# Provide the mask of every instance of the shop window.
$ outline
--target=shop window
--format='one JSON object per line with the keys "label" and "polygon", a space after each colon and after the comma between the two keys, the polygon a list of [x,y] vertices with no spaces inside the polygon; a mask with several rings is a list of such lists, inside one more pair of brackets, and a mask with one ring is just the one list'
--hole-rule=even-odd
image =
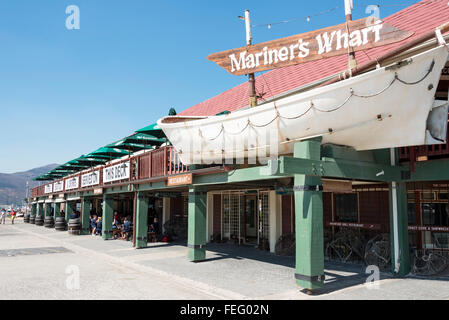
{"label": "shop window", "polygon": [[358,223],[358,209],[357,194],[336,194],[336,214],[338,222],[347,222]]}
{"label": "shop window", "polygon": [[434,237],[435,248],[438,248],[449,249],[449,233],[432,233],[433,239]]}
{"label": "shop window", "polygon": [[444,200],[448,201],[449,199],[448,195],[449,195],[447,192],[441,192],[439,193],[438,194],[438,200]]}
{"label": "shop window", "polygon": [[435,198],[435,194],[432,192],[422,192],[421,196],[422,200],[434,200]]}
{"label": "shop window", "polygon": [[449,204],[445,203],[422,203],[422,215],[423,225],[428,226],[449,226]]}
{"label": "shop window", "polygon": [[417,222],[416,211],[416,207],[415,203],[408,203],[407,209],[408,217],[408,224],[411,225],[415,225],[419,224]]}

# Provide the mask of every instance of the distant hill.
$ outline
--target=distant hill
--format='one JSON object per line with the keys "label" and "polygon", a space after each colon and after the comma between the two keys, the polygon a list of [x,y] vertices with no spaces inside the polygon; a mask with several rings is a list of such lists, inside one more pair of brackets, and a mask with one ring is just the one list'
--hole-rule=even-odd
{"label": "distant hill", "polygon": [[0,173],[0,204],[13,204],[20,205],[26,196],[26,182],[29,181],[29,185],[30,193],[32,188],[39,185],[40,182],[32,181],[32,179],[49,171],[60,165],[57,164],[52,164],[41,167],[32,169],[24,172],[20,172],[11,174]]}

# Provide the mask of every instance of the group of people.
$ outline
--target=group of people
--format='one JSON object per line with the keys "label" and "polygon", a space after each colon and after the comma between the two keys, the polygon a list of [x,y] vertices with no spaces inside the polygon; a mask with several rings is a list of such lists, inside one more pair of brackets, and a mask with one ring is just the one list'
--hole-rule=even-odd
{"label": "group of people", "polygon": [[6,218],[8,215],[8,214],[10,215],[12,224],[14,224],[14,221],[17,214],[14,210],[9,211],[9,214],[3,207],[0,212],[1,213],[0,218],[0,224],[6,224]]}
{"label": "group of people", "polygon": [[[130,236],[132,236],[132,221],[131,216],[125,217],[123,221],[121,217],[118,212],[114,212],[114,216],[113,220],[112,227],[113,236],[120,239],[125,240],[129,240]],[[102,234],[102,216],[98,217],[96,214],[91,217],[91,223],[90,227],[91,229],[91,233],[93,236]]]}

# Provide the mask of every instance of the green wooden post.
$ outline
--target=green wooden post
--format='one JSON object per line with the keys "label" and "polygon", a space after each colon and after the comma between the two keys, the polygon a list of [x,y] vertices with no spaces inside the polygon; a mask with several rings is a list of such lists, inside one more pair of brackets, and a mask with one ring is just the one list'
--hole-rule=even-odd
{"label": "green wooden post", "polygon": [[206,210],[207,194],[198,188],[190,187],[189,190],[188,213],[188,256],[191,262],[196,262],[205,260],[206,254],[205,246],[206,242]]}
{"label": "green wooden post", "polygon": [[[398,183],[390,183],[390,233],[391,251],[392,273],[402,277],[410,273],[411,268],[409,243],[408,236],[408,224],[407,201],[407,197],[406,182],[402,182]],[[396,208],[397,212],[396,216],[397,222],[395,222],[395,215],[394,211],[395,209],[393,193],[396,192],[397,203]],[[398,249],[395,251],[395,245],[397,242]],[[395,233],[395,227],[397,231]],[[398,239],[395,239],[396,235]]]}
{"label": "green wooden post", "polygon": [[87,198],[83,197],[81,201],[81,234],[84,235],[89,235],[90,233],[90,200]]}
{"label": "green wooden post", "polygon": [[136,239],[135,248],[143,248],[147,247],[148,227],[148,209],[149,199],[147,195],[141,192],[137,193],[136,215],[135,228],[136,235]]}
{"label": "green wooden post", "polygon": [[[392,272],[399,276],[406,276],[410,271],[410,257],[408,237],[408,223],[407,200],[406,182],[391,182],[389,186],[390,214],[390,234],[391,250]],[[391,165],[399,165],[399,158],[398,149],[390,149],[390,161]]]}
{"label": "green wooden post", "polygon": [[[309,290],[321,288],[324,284],[324,272],[323,215],[322,192],[322,181],[320,177],[295,174],[294,177],[295,217],[296,235],[296,272],[295,276],[297,285]],[[295,144],[294,149],[294,157],[316,160],[320,160],[321,150],[321,138],[317,138],[301,142]],[[320,170],[319,166],[316,170]]]}
{"label": "green wooden post", "polygon": [[45,203],[45,215],[43,216],[47,217],[50,217],[51,215],[51,203]]}
{"label": "green wooden post", "polygon": [[103,203],[102,225],[102,237],[105,241],[112,238],[112,234],[113,212],[113,207],[114,201],[112,197],[105,195],[104,194]]}
{"label": "green wooden post", "polygon": [[38,204],[33,204],[32,207],[31,215],[32,215],[36,216],[37,210],[37,208]]}
{"label": "green wooden post", "polygon": [[55,202],[54,207],[54,218],[57,219],[55,218],[60,217],[60,211],[61,203],[57,202]]}
{"label": "green wooden post", "polygon": [[43,203],[39,203],[37,209],[37,216],[43,216],[44,212],[44,205]]}
{"label": "green wooden post", "polygon": [[65,217],[66,223],[68,223],[70,218],[74,211],[75,203],[76,202],[71,201],[67,201],[65,204]]}

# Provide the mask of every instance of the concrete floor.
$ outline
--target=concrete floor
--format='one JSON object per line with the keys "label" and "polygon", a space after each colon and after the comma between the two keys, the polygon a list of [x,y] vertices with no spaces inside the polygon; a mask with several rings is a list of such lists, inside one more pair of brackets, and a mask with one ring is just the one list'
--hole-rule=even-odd
{"label": "concrete floor", "polygon": [[[290,257],[280,257],[248,247],[220,244],[208,244],[206,262],[192,263],[186,258],[187,248],[184,243],[162,244],[152,244],[147,249],[133,250],[131,242],[117,240],[105,241],[99,237],[85,236],[71,236],[67,233],[23,223],[17,219],[15,225],[0,225],[0,299],[7,299],[12,296],[16,299],[190,299],[198,300],[215,299],[423,299],[449,299],[449,281],[441,279],[395,279],[383,272],[375,290],[365,284],[367,275],[363,266],[326,263],[326,285],[317,295],[308,296],[296,287],[294,279],[294,259]],[[66,286],[74,267],[79,271],[79,289]]]}

